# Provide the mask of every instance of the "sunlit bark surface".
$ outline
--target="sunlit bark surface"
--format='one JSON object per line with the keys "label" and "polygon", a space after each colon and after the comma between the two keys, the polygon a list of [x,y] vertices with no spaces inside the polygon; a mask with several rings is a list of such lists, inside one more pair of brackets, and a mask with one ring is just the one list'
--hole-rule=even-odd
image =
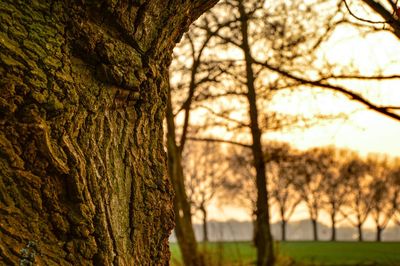
{"label": "sunlit bark surface", "polygon": [[167,265],[169,260],[168,237],[173,225],[172,189],[167,178],[162,126],[167,95],[166,76],[172,49],[190,23],[216,1],[168,1],[164,0],[142,1],[27,1],[1,0],[0,5],[0,166],[0,265],[7,265],[127,265]]}

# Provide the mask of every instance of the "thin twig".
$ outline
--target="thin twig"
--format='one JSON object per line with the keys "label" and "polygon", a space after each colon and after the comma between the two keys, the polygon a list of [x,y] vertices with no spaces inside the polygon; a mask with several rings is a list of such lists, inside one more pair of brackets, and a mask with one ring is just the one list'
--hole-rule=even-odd
{"label": "thin twig", "polygon": [[211,142],[224,143],[230,144],[243,147],[245,148],[249,148],[253,147],[251,145],[238,142],[230,140],[219,139],[211,138],[203,138],[189,137],[186,139],[193,141]]}
{"label": "thin twig", "polygon": [[389,24],[393,22],[383,21],[375,21],[367,19],[362,18],[353,13],[350,8],[346,0],[343,0],[344,3],[346,8],[351,16],[352,16],[358,20],[368,23],[375,24],[384,24],[388,23]]}

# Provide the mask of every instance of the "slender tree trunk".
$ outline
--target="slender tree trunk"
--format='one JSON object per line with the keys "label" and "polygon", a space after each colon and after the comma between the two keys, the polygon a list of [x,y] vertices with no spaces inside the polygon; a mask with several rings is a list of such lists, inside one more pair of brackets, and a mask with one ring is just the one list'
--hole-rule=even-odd
{"label": "slender tree trunk", "polygon": [[381,242],[382,241],[382,237],[380,236],[382,236],[383,228],[378,225],[376,227],[376,240],[377,242]]}
{"label": "slender tree trunk", "polygon": [[286,228],[287,220],[285,218],[285,210],[283,206],[284,205],[280,205],[279,210],[280,208],[281,224],[281,241],[286,241]]}
{"label": "slender tree trunk", "polygon": [[331,241],[336,241],[336,212],[332,211],[331,216]]}
{"label": "slender tree trunk", "polygon": [[318,241],[318,224],[316,219],[311,219],[313,232],[313,239],[314,241]]}
{"label": "slender tree trunk", "polygon": [[172,191],[167,177],[162,126],[167,95],[167,68],[170,62],[173,46],[191,22],[215,1],[134,1],[35,1],[1,0],[0,5],[0,141],[0,265],[167,265],[169,258],[168,237],[173,226]]}
{"label": "slender tree trunk", "polygon": [[361,242],[363,241],[362,224],[363,223],[360,223],[357,225],[358,235],[358,241]]}
{"label": "slender tree trunk", "polygon": [[281,222],[281,241],[286,241],[286,227],[287,221],[284,219],[282,219]]}
{"label": "slender tree trunk", "polygon": [[195,266],[203,264],[198,254],[196,241],[191,218],[191,208],[185,189],[181,153],[176,143],[175,128],[171,99],[170,93],[169,92],[167,107],[167,125],[168,129],[167,136],[168,162],[169,175],[174,188],[175,194],[174,200],[175,220],[176,225],[175,232],[181,252],[183,260],[186,266]]}
{"label": "slender tree trunk", "polygon": [[205,204],[201,204],[200,210],[201,210],[203,218],[203,242],[206,243],[209,241],[208,235],[207,222],[207,211],[204,205]]}
{"label": "slender tree trunk", "polygon": [[261,141],[261,131],[258,122],[258,116],[256,94],[254,83],[254,76],[252,68],[252,58],[248,41],[248,31],[247,16],[242,1],[239,1],[239,8],[241,25],[242,39],[242,48],[245,58],[246,64],[247,96],[249,104],[249,111],[251,123],[252,142],[252,150],[256,172],[257,200],[256,206],[257,224],[256,238],[257,256],[257,266],[269,266],[274,264],[273,244],[270,228],[268,198],[266,168]]}

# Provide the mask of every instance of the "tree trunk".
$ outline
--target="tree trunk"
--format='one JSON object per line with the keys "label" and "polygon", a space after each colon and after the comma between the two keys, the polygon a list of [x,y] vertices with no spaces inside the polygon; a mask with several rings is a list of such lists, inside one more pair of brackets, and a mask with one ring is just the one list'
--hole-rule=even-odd
{"label": "tree trunk", "polygon": [[377,242],[381,242],[382,241],[382,237],[380,236],[382,236],[383,228],[378,225],[376,228],[376,240]]}
{"label": "tree trunk", "polygon": [[337,213],[333,212],[331,214],[331,241],[336,241],[336,214]]}
{"label": "tree trunk", "polygon": [[281,241],[286,241],[286,228],[287,220],[285,218],[285,212],[284,205],[280,204],[279,208],[281,220]]}
{"label": "tree trunk", "polygon": [[362,225],[360,222],[357,226],[358,232],[358,241],[361,242],[363,241],[362,226]]}
{"label": "tree trunk", "polygon": [[313,239],[314,241],[318,241],[318,233],[317,228],[318,230],[318,224],[316,219],[311,219],[313,232]]}
{"label": "tree trunk", "polygon": [[281,241],[286,241],[286,227],[287,221],[284,219],[282,219],[281,222]]}
{"label": "tree trunk", "polygon": [[170,62],[173,46],[191,22],[215,1],[141,1],[34,1],[2,0],[0,4],[0,89],[0,210],[1,214],[0,233],[0,265],[167,265],[169,258],[168,237],[173,226],[172,193],[167,176],[162,127],[167,95],[167,68]]}
{"label": "tree trunk", "polygon": [[270,228],[268,198],[266,172],[266,166],[265,164],[261,141],[261,131],[258,122],[258,116],[256,94],[254,83],[254,75],[252,67],[252,62],[253,62],[248,41],[248,29],[247,16],[242,1],[239,1],[239,7],[242,38],[242,48],[246,63],[246,67],[247,97],[249,105],[249,112],[251,124],[252,144],[252,150],[254,166],[256,171],[256,182],[257,190],[256,217],[257,227],[255,239],[256,239],[257,255],[257,266],[269,266],[274,264],[274,259],[272,238]]}
{"label": "tree trunk", "polygon": [[[257,217],[252,217],[253,233],[252,239],[254,246],[258,247],[257,246],[257,237],[258,233],[257,230],[258,232],[257,227]],[[253,212],[256,213],[256,211]]]}
{"label": "tree trunk", "polygon": [[203,242],[206,243],[209,241],[208,237],[207,220],[207,210],[204,205],[205,204],[201,204],[200,209],[202,213],[203,217]]}
{"label": "tree trunk", "polygon": [[174,200],[175,220],[176,225],[175,232],[181,252],[183,260],[186,266],[197,265],[203,265],[197,251],[197,245],[191,219],[191,207],[187,197],[185,189],[181,153],[176,143],[175,126],[170,93],[169,92],[167,107],[167,124],[168,128],[167,139],[168,159],[169,175],[174,188],[175,194]]}

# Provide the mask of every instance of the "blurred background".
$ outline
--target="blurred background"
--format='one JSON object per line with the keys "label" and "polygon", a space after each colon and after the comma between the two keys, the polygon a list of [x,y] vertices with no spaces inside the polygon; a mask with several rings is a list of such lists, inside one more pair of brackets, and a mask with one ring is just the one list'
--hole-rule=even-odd
{"label": "blurred background", "polygon": [[176,228],[170,238],[173,265],[400,265],[400,33],[399,4],[393,0],[369,0],[351,1],[333,0],[287,1],[223,0],[196,21],[175,49],[170,71],[170,85],[168,99],[167,118],[165,122],[169,173],[175,193]]}

